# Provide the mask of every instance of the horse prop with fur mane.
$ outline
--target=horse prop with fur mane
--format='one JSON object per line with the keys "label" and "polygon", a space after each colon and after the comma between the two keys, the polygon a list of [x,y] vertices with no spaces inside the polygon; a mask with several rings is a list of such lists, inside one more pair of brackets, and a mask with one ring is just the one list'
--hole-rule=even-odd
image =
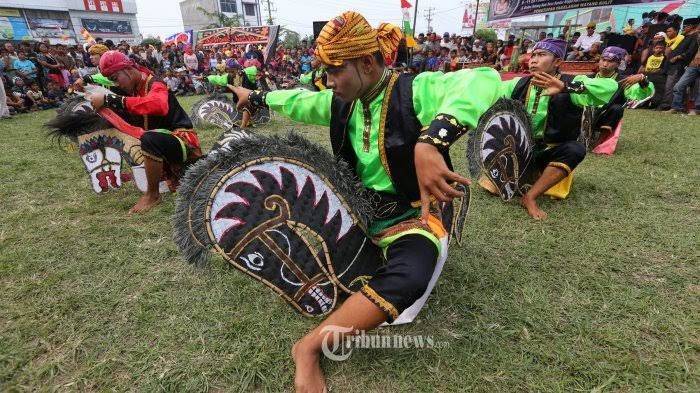
{"label": "horse prop with fur mane", "polygon": [[473,179],[478,179],[479,185],[493,193],[499,195],[505,201],[509,201],[517,195],[521,196],[527,193],[533,183],[533,179],[536,174],[531,136],[530,120],[521,103],[512,100],[501,98],[488,111],[483,114],[476,128],[470,132],[467,153],[470,173]]}
{"label": "horse prop with fur mane", "polygon": [[[142,192],[146,192],[147,184],[140,143],[140,138],[144,130],[129,124],[113,111],[107,108],[103,108],[97,113],[89,102],[81,95],[65,102],[58,110],[55,118],[46,123],[50,135],[56,138],[65,138],[77,144],[80,157],[89,176],[92,188],[97,194],[121,187],[124,182],[133,178],[138,189]],[[123,169],[123,161],[131,168],[131,176]],[[168,188],[165,182],[161,182],[160,188],[161,192],[167,192]]]}
{"label": "horse prop with fur mane", "polygon": [[[175,242],[186,260],[196,265],[206,264],[212,251],[241,271],[261,282],[288,302],[295,309],[305,316],[323,316],[329,314],[347,297],[360,289],[385,262],[379,249],[366,234],[367,225],[377,208],[350,168],[321,147],[294,133],[283,136],[264,136],[232,130],[222,135],[222,139],[208,155],[190,167],[181,181],[173,222]],[[424,297],[419,300],[408,314],[400,316],[394,323],[409,323],[421,309],[441,271],[447,249],[447,238],[443,242],[443,258]],[[461,214],[453,214],[451,202],[443,208],[446,228],[451,228],[453,219],[463,223],[468,205],[461,209]]]}

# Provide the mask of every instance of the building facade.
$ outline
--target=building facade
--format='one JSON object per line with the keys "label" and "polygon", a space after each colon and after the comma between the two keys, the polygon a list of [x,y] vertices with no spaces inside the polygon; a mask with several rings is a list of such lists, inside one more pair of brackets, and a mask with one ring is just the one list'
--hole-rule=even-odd
{"label": "building facade", "polygon": [[44,0],[40,1],[32,0],[3,0],[0,4],[0,40],[37,40],[48,41],[52,44],[60,43],[71,45],[84,42],[82,31],[86,30],[94,37],[99,37],[117,42],[124,40],[131,43],[139,43],[142,39],[136,18],[137,8],[135,0]]}
{"label": "building facade", "polygon": [[260,6],[258,0],[185,0],[180,2],[180,7],[184,28],[186,30],[201,30],[216,22],[203,14],[198,8],[200,7],[211,13],[222,13],[229,17],[240,16],[243,26],[261,26],[262,22],[260,10]]}

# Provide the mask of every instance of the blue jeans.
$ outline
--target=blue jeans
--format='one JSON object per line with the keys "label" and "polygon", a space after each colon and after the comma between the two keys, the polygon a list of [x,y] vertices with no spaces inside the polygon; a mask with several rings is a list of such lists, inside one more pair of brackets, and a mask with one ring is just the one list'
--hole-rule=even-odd
{"label": "blue jeans", "polygon": [[[693,84],[700,76],[700,67],[694,67],[688,66],[678,81],[673,88],[673,96],[672,109],[685,110],[684,98],[686,90],[690,85],[691,88]],[[697,88],[695,100],[695,108],[700,109],[700,89]]]}

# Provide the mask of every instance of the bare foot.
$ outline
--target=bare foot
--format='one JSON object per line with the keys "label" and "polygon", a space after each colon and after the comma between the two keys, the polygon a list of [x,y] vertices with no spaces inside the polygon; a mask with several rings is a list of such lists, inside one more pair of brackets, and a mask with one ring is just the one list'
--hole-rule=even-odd
{"label": "bare foot", "polygon": [[303,338],[295,343],[292,349],[292,355],[295,365],[295,381],[294,381],[296,392],[301,393],[326,393],[327,389],[324,376],[320,366],[320,356],[318,351],[308,348],[304,345]]}
{"label": "bare foot", "polygon": [[147,193],[142,195],[135,205],[129,210],[129,214],[137,213],[141,213],[149,210],[153,207],[159,204],[161,200],[160,193],[153,194]]}
{"label": "bare foot", "polygon": [[547,214],[537,206],[536,200],[526,197],[528,196],[523,196],[520,201],[521,205],[527,210],[529,215],[536,220],[541,220],[546,218]]}

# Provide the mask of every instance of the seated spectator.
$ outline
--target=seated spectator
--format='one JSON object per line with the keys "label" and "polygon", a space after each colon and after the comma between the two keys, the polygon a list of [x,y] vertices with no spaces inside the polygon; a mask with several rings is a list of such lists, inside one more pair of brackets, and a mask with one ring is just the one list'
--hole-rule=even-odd
{"label": "seated spectator", "polygon": [[586,30],[586,34],[579,37],[573,46],[573,52],[568,55],[567,60],[574,60],[579,59],[583,56],[579,52],[584,52],[589,50],[593,43],[598,42],[603,42],[601,35],[595,32],[596,24],[591,22],[587,25]]}
{"label": "seated spectator", "polygon": [[22,77],[26,82],[30,83],[36,80],[37,74],[37,67],[31,60],[27,59],[26,53],[19,51],[18,54],[18,58],[14,61],[13,66],[16,71],[16,75]]}
{"label": "seated spectator", "polygon": [[22,102],[23,106],[28,109],[33,109],[33,102],[27,95],[27,89],[22,78],[18,77],[13,77],[12,82],[13,86],[11,90],[13,95]]}
{"label": "seated spectator", "polygon": [[32,104],[32,108],[36,110],[40,109],[42,110],[52,108],[57,106],[57,103],[45,97],[39,87],[38,83],[34,82],[30,84],[30,88],[27,91],[27,97],[31,100]]}
{"label": "seated spectator", "polygon": [[601,50],[600,52],[601,42],[595,42],[590,46],[589,50],[583,52],[579,51],[579,57],[575,60],[582,61],[599,61],[601,57]]}
{"label": "seated spectator", "polygon": [[47,85],[46,93],[45,95],[47,99],[53,102],[57,105],[59,105],[63,102],[65,95],[64,90],[59,87],[54,81],[49,81]]}
{"label": "seated spectator", "polygon": [[181,82],[179,77],[174,76],[172,71],[168,70],[167,72],[166,70],[166,76],[163,80],[167,86],[169,90],[176,94],[176,96],[179,91],[180,85]]}

